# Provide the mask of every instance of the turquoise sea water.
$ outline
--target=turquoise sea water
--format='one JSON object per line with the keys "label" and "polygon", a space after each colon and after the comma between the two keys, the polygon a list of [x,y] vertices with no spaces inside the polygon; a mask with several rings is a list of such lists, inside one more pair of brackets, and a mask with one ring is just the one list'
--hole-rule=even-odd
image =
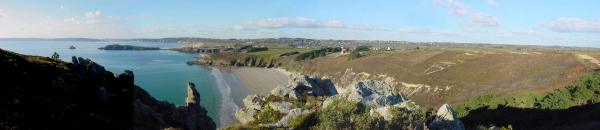
{"label": "turquoise sea water", "polygon": [[[135,83],[146,90],[154,97],[160,100],[165,100],[179,105],[183,105],[186,94],[186,86],[189,81],[194,82],[201,98],[201,105],[205,107],[208,111],[208,115],[220,126],[223,122],[231,122],[231,119],[223,120],[218,116],[224,114],[224,118],[231,118],[233,113],[222,111],[220,110],[232,105],[231,109],[238,109],[236,104],[228,103],[220,103],[227,101],[222,98],[231,96],[221,96],[224,89],[218,87],[228,81],[217,80],[218,77],[213,74],[217,69],[198,66],[189,66],[185,62],[194,59],[199,55],[191,54],[186,54],[178,52],[166,50],[150,51],[113,51],[99,50],[98,48],[110,44],[115,44],[115,42],[84,42],[62,41],[0,41],[0,48],[19,53],[28,55],[51,56],[54,52],[58,53],[63,61],[70,62],[72,56],[88,58],[96,62],[116,74],[120,74],[125,70],[132,70],[135,75]],[[142,46],[168,48],[180,46],[182,44],[170,43],[128,42],[117,44],[137,45]],[[67,48],[72,45],[78,49],[71,50]]]}

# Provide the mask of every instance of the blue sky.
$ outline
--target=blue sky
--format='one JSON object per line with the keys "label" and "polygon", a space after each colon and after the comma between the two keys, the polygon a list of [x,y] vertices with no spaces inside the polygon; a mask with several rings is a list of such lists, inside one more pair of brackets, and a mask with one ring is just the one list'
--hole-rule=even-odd
{"label": "blue sky", "polygon": [[259,0],[255,1],[245,0],[195,1],[181,0],[66,0],[62,1],[48,0],[1,0],[0,5],[0,37],[40,37],[49,38],[72,37],[107,38],[149,38],[182,37],[231,38],[262,38],[295,37],[327,39],[355,39],[378,40],[473,42],[515,44],[582,46],[600,47],[600,1],[594,0],[526,0],[401,0],[305,0],[301,1],[289,0]]}

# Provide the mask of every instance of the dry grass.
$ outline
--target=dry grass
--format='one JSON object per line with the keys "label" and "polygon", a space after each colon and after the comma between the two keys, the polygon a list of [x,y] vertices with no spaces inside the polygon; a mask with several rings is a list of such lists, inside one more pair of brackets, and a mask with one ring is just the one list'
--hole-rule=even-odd
{"label": "dry grass", "polygon": [[[347,76],[346,70],[350,69],[356,73],[364,72],[374,76],[382,74],[393,78],[395,82],[404,82],[414,84],[423,84],[435,87],[443,91],[425,90],[410,96],[412,99],[426,106],[437,106],[445,102],[458,103],[467,98],[484,93],[489,92],[496,94],[518,93],[524,90],[531,90],[535,93],[545,92],[566,86],[581,74],[591,72],[590,68],[580,63],[576,57],[570,53],[548,52],[518,52],[503,50],[482,49],[478,50],[460,49],[432,49],[428,50],[411,50],[405,51],[370,53],[366,56],[353,60],[349,60],[344,56],[329,56],[305,62],[299,65],[285,67],[287,68],[304,73],[337,77]],[[592,55],[596,58],[600,55]],[[401,85],[394,85],[400,88]]]}

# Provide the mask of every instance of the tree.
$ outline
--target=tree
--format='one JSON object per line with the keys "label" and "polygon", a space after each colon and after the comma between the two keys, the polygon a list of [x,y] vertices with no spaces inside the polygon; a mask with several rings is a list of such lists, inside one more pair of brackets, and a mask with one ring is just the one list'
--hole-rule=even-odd
{"label": "tree", "polygon": [[54,52],[51,57],[52,59],[59,60],[59,54],[56,52]]}

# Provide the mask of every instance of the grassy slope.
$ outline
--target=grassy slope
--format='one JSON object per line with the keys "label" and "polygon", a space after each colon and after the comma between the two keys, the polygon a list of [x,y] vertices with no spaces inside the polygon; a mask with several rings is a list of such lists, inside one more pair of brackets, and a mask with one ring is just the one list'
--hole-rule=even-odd
{"label": "grassy slope", "polygon": [[[433,86],[455,86],[449,90],[439,93],[435,93],[431,90],[413,94],[411,98],[426,106],[437,106],[446,102],[457,104],[467,98],[487,92],[491,92],[495,94],[514,93],[524,90],[532,90],[537,93],[545,92],[568,85],[570,81],[582,74],[591,71],[578,62],[576,58],[570,53],[547,52],[541,53],[517,53],[505,50],[494,50],[444,49],[432,49],[430,50],[413,50],[377,53],[354,60],[349,60],[344,56],[337,57],[329,56],[306,62],[301,65],[286,67],[292,70],[310,74],[327,75],[338,77],[345,75],[344,70],[351,68],[355,73],[365,72],[373,75],[382,74],[393,77],[395,80],[415,84],[425,84]],[[444,66],[443,70],[427,74],[432,66]],[[442,64],[450,62],[454,64]]]}

